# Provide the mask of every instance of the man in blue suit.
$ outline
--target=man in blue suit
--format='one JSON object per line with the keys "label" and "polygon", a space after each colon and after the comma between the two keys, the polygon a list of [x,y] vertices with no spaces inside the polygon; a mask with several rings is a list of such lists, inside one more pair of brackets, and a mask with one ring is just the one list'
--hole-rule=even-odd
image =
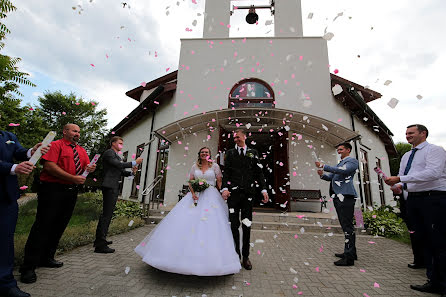
{"label": "man in blue suit", "polygon": [[[13,275],[14,255],[14,235],[18,214],[18,207],[17,200],[20,196],[17,178],[17,174],[29,174],[35,168],[33,164],[28,161],[41,144],[41,142],[30,149],[23,148],[19,142],[16,136],[12,133],[0,130],[0,296],[17,297],[25,297],[31,295],[24,292],[19,289]],[[42,153],[47,153],[48,147],[42,148]],[[14,159],[22,162],[18,164],[14,164]]]}
{"label": "man in blue suit", "polygon": [[[330,195],[333,199],[334,205],[343,231],[345,236],[345,243],[344,252],[335,254],[340,260],[333,263],[337,266],[353,266],[354,262],[357,258],[355,243],[355,234],[353,222],[354,210],[357,194],[354,187],[353,177],[359,168],[359,161],[349,156],[352,149],[352,146],[348,143],[342,143],[336,147],[337,151],[341,158],[341,161],[335,166],[324,165],[317,161],[315,165],[319,168],[318,173],[323,180],[330,181]],[[324,173],[325,171],[329,173]]]}

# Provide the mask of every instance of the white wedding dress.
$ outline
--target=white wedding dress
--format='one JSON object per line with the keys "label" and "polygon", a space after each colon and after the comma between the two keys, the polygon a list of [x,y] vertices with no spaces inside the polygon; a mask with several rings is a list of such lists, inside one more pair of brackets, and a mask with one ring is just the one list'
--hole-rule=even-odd
{"label": "white wedding dress", "polygon": [[195,206],[190,192],[184,197],[135,249],[136,253],[141,256],[143,261],[155,268],[165,271],[186,275],[209,276],[226,275],[240,272],[241,267],[240,261],[235,250],[233,239],[228,217],[228,208],[220,193],[215,187],[217,176],[221,177],[220,167],[215,163],[204,174],[194,163],[189,175],[194,178],[205,178],[210,187],[199,194],[197,206]]}

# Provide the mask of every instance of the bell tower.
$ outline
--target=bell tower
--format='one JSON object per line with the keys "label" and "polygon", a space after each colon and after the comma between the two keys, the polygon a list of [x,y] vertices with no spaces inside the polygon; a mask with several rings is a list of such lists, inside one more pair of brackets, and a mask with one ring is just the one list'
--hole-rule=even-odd
{"label": "bell tower", "polygon": [[[250,6],[241,6],[237,8],[231,7],[231,0],[206,0],[205,9],[205,15],[203,33],[203,39],[222,38],[229,38],[229,34],[231,10],[234,9],[234,13],[252,14],[254,22],[251,22],[250,26],[255,26],[255,22],[256,18],[255,9],[260,9],[269,8],[274,15],[275,37],[303,37],[302,15],[301,4],[301,0],[270,0],[269,5],[256,5],[257,0],[253,0]],[[258,18],[258,22],[264,22],[264,20]]]}

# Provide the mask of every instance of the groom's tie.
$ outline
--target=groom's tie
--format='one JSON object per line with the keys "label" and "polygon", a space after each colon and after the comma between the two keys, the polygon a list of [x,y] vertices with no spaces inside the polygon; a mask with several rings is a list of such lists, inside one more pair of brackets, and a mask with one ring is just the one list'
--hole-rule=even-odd
{"label": "groom's tie", "polygon": [[[404,171],[404,175],[407,175],[411,167],[413,160],[415,154],[418,149],[417,148],[413,148]],[[407,184],[405,183],[403,183],[403,189],[406,190],[407,190]]]}
{"label": "groom's tie", "polygon": [[239,153],[240,156],[244,156],[244,148],[240,148]]}

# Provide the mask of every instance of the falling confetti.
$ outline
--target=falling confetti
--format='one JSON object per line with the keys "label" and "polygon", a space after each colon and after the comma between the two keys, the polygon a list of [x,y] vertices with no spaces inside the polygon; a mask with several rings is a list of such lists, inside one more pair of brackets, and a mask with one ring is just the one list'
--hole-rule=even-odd
{"label": "falling confetti", "polygon": [[297,271],[291,267],[289,268],[291,269],[289,269],[291,273],[296,274],[297,274]]}
{"label": "falling confetti", "polygon": [[311,12],[310,12],[307,17],[308,19],[312,19],[314,14]]}
{"label": "falling confetti", "polygon": [[25,185],[26,186],[22,186],[18,189],[23,190],[25,190],[29,187]]}
{"label": "falling confetti", "polygon": [[125,270],[125,274],[128,275],[130,271],[130,267],[126,267]]}
{"label": "falling confetti", "polygon": [[327,32],[329,33],[324,34],[323,39],[328,40],[326,41],[330,41],[334,36],[335,35],[331,32]]}
{"label": "falling confetti", "polygon": [[395,98],[393,98],[387,103],[388,107],[389,105],[393,110],[399,102],[399,100]]}
{"label": "falling confetti", "polygon": [[8,144],[15,144],[15,142],[11,140],[9,140],[4,143]]}
{"label": "falling confetti", "polygon": [[10,128],[11,127],[16,127],[21,125],[17,123],[16,123],[9,123]]}
{"label": "falling confetti", "polygon": [[384,83],[385,86],[387,86],[391,84],[393,82],[390,80],[386,80]]}
{"label": "falling confetti", "polygon": [[134,223],[134,221],[132,220],[128,223],[128,227],[131,227]]}
{"label": "falling confetti", "polygon": [[337,83],[334,87],[333,85],[332,91],[334,96],[335,96],[343,92],[343,88],[338,84]]}
{"label": "falling confetti", "polygon": [[419,100],[420,100],[424,97],[422,95],[418,95],[415,97]]}

